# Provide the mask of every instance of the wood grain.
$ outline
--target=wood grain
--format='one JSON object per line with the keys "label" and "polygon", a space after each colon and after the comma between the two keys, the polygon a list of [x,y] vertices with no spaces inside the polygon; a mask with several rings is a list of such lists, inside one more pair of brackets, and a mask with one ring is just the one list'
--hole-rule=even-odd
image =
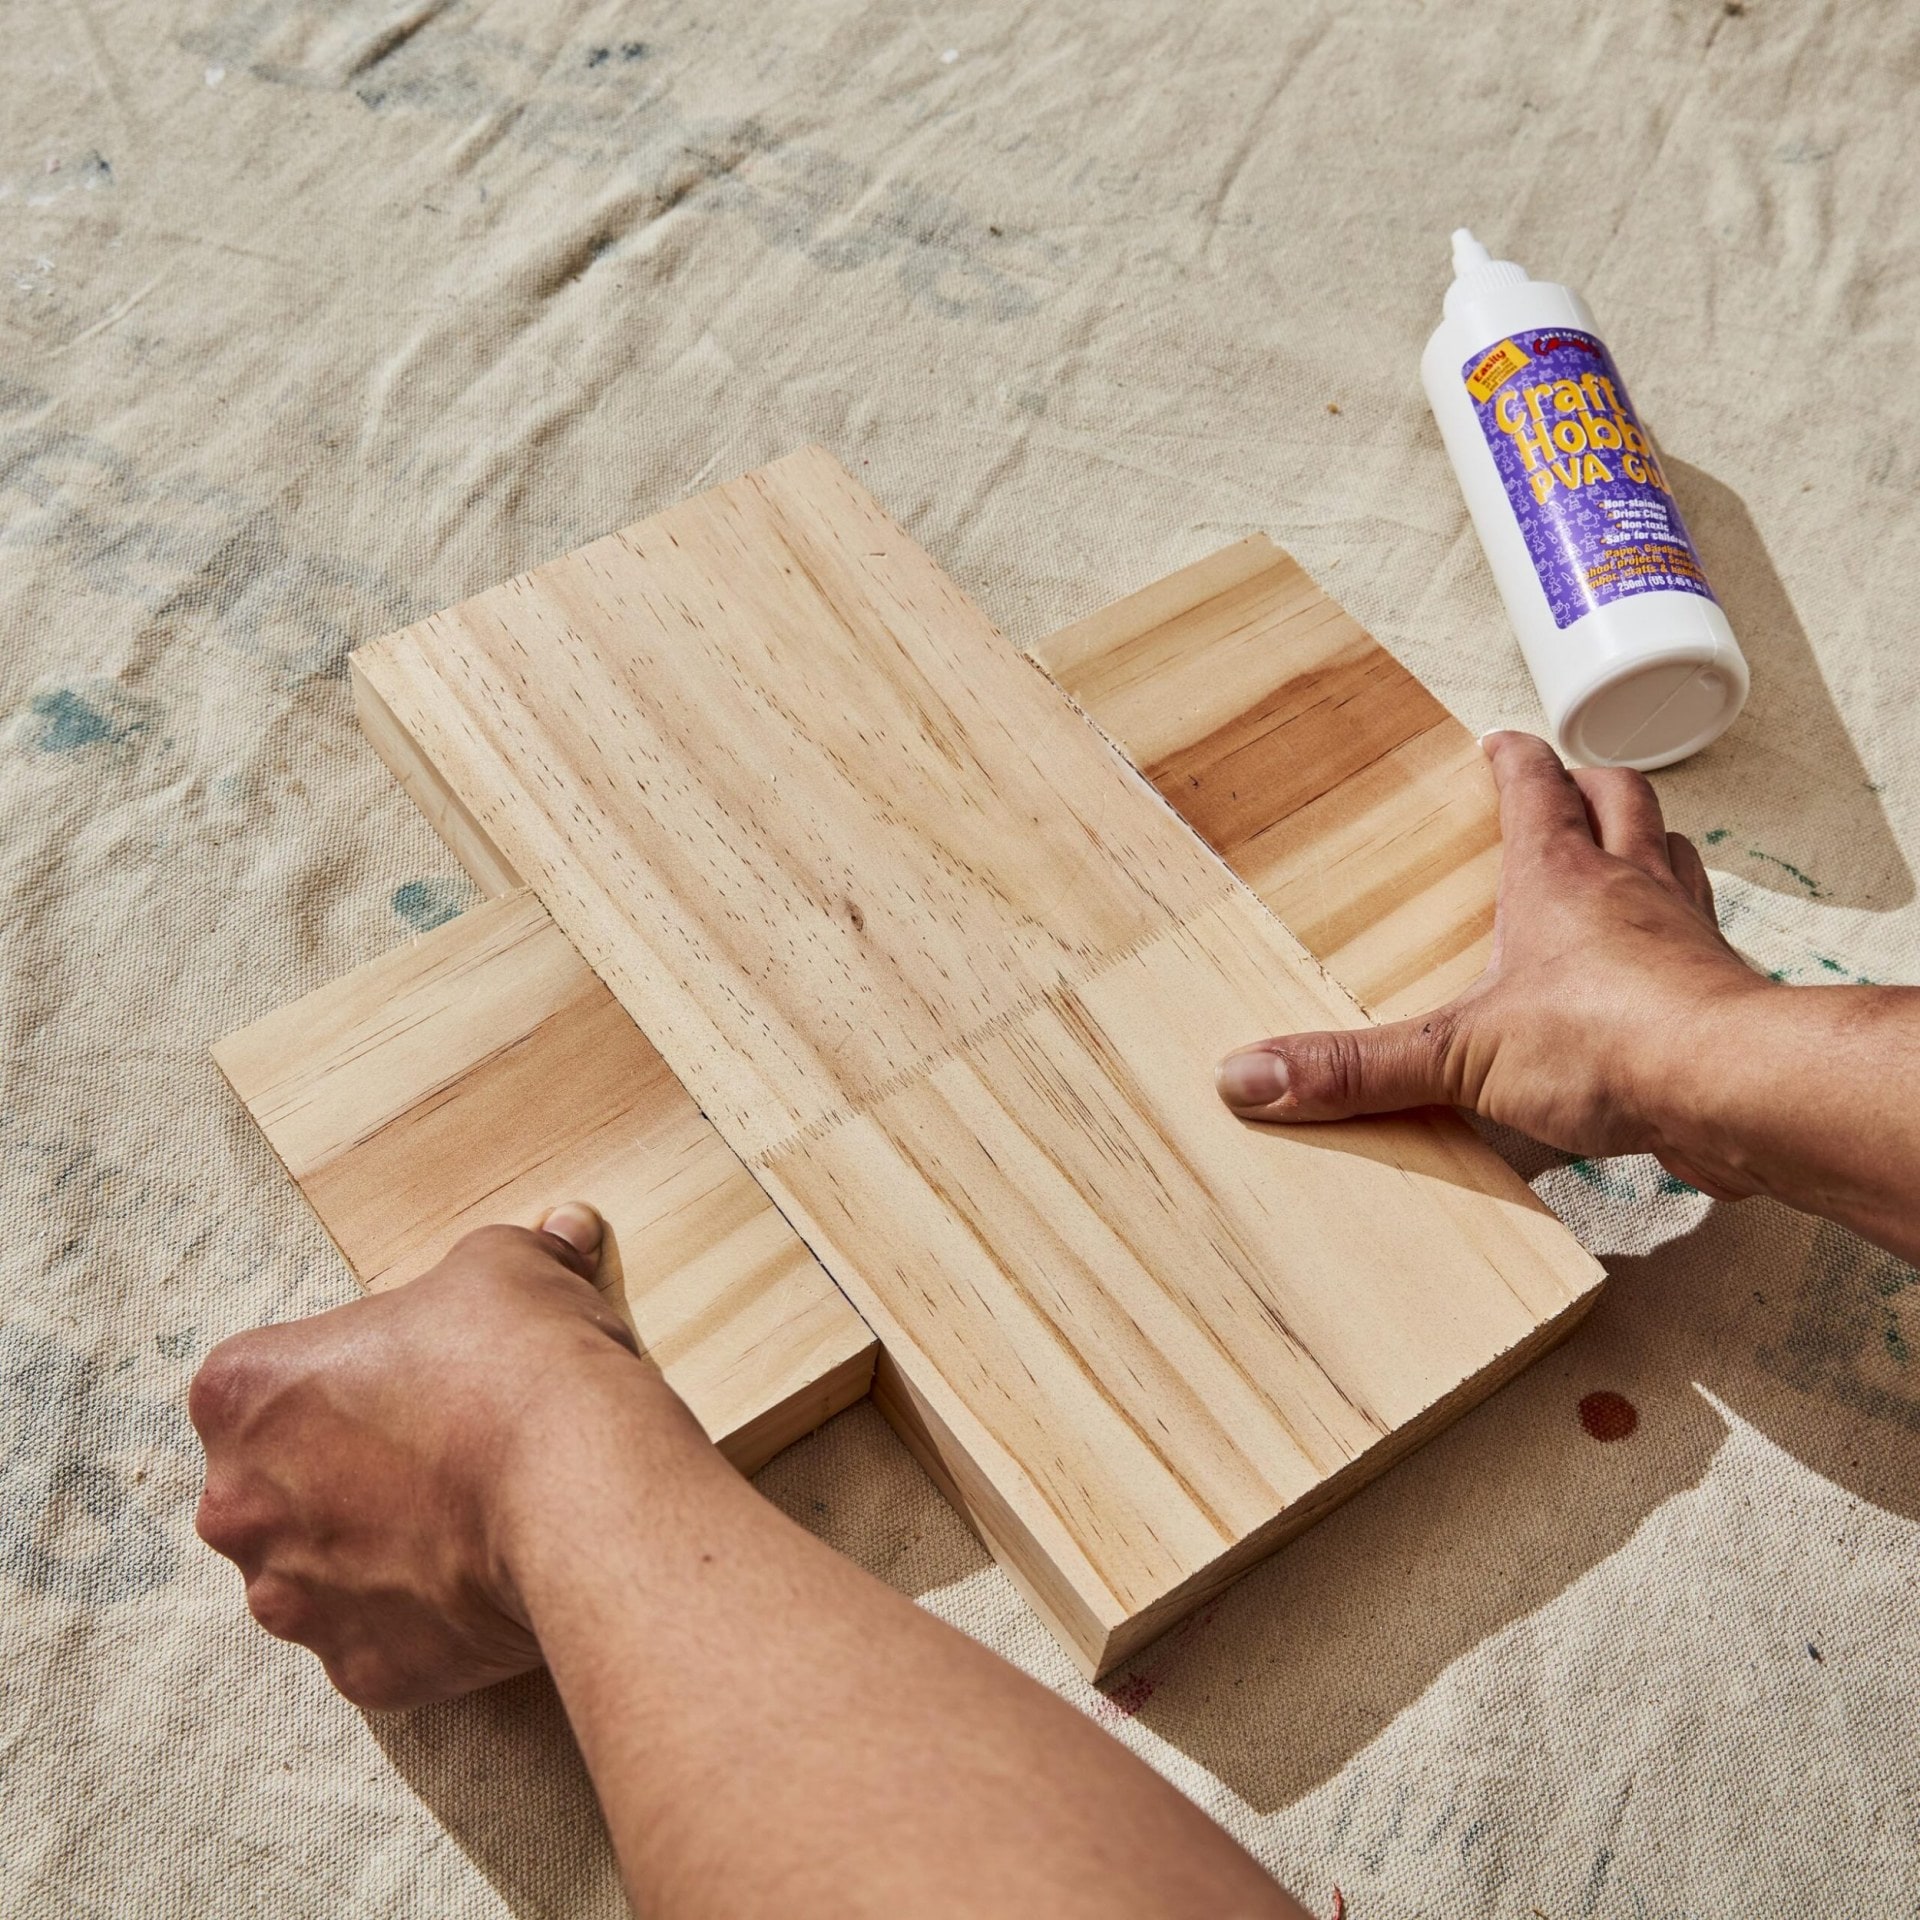
{"label": "wood grain", "polygon": [[1031,650],[1038,661],[1363,1007],[1385,1019],[1425,1010],[1453,996],[1481,971],[1489,951],[1499,867],[1499,817],[1491,779],[1474,739],[1421,684],[1265,536],[1256,535],[1046,638]]}
{"label": "wood grain", "polygon": [[1191,835],[1117,777],[1112,755],[931,564],[825,457],[796,456],[360,651],[354,670],[664,1052],[740,1152],[758,1154],[920,1068],[963,1037],[1229,889],[1224,871],[1194,857]]}
{"label": "wood grain", "polygon": [[502,1220],[530,1225],[561,1199],[586,1199],[604,1214],[612,1236],[602,1281],[640,1340],[730,1459],[747,1471],[868,1391],[874,1337],[624,1012],[529,893],[490,902],[218,1043],[214,1056],[364,1286],[388,1288],[427,1270],[470,1228]]}
{"label": "wood grain", "polygon": [[[507,866],[525,878],[814,1248],[886,1346],[889,1405],[1088,1669],[1102,1671],[1250,1555],[1482,1391],[1589,1304],[1600,1273],[1516,1177],[1452,1116],[1401,1118],[1308,1133],[1241,1126],[1212,1095],[1210,1060],[1249,1035],[1366,1016],[828,457],[812,451],[730,484],[363,651],[355,672]],[[1239,796],[1227,715],[1174,775],[1228,839]]]}

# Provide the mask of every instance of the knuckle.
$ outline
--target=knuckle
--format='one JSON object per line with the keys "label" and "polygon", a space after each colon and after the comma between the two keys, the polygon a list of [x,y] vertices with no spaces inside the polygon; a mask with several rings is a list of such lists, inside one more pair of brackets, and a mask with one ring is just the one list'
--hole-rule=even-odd
{"label": "knuckle", "polygon": [[323,1661],[329,1681],[350,1704],[366,1712],[390,1712],[415,1704],[421,1695],[381,1652],[366,1647],[354,1647]]}
{"label": "knuckle", "polygon": [[252,1336],[243,1334],[221,1341],[209,1353],[191,1382],[188,1395],[189,1419],[204,1440],[231,1426],[251,1397],[258,1371]]}
{"label": "knuckle", "polygon": [[1590,791],[1615,794],[1626,799],[1654,799],[1654,791],[1647,776],[1633,769],[1618,767],[1580,768],[1575,776],[1579,784]]}
{"label": "knuckle", "polygon": [[320,1610],[314,1599],[302,1585],[283,1575],[266,1573],[249,1580],[247,1591],[247,1602],[250,1613],[263,1630],[279,1639],[306,1644],[314,1637],[320,1618]]}
{"label": "knuckle", "polygon": [[482,1257],[510,1242],[516,1230],[499,1223],[471,1229],[460,1237],[449,1251],[450,1255]]}
{"label": "knuckle", "polygon": [[225,1476],[210,1476],[197,1508],[195,1518],[195,1533],[210,1549],[239,1564],[251,1558],[266,1531],[264,1519],[248,1505],[237,1486]]}
{"label": "knuckle", "polygon": [[1428,1056],[1432,1064],[1444,1065],[1450,1056],[1461,1027],[1461,1010],[1453,1005],[1444,1005],[1422,1016],[1410,1036],[1416,1046]]}
{"label": "knuckle", "polygon": [[232,1535],[232,1522],[227,1502],[211,1479],[202,1494],[196,1510],[194,1526],[197,1537],[211,1549],[230,1557],[227,1544]]}
{"label": "knuckle", "polygon": [[1645,773],[1632,769],[1615,769],[1620,776],[1619,783],[1622,793],[1649,810],[1658,818],[1661,810],[1657,792]]}
{"label": "knuckle", "polygon": [[512,1224],[496,1223],[471,1230],[450,1250],[446,1262],[465,1272],[470,1279],[533,1275],[559,1265],[577,1278],[591,1281],[592,1268],[586,1257],[556,1236]]}
{"label": "knuckle", "polygon": [[1362,1096],[1366,1077],[1364,1051],[1356,1031],[1336,1030],[1323,1034],[1309,1064],[1313,1078],[1309,1088],[1302,1090],[1315,1101],[1336,1105],[1346,1105]]}
{"label": "knuckle", "polygon": [[487,1266],[523,1261],[529,1254],[545,1250],[543,1237],[525,1228],[503,1223],[495,1223],[470,1230],[450,1250],[448,1258],[464,1264]]}
{"label": "knuckle", "polygon": [[1420,1056],[1418,1063],[1420,1077],[1446,1089],[1450,1098],[1462,1101],[1462,1076],[1457,1067],[1460,1041],[1464,1031],[1464,1011],[1458,1005],[1448,1004],[1423,1016],[1409,1037]]}
{"label": "knuckle", "polygon": [[1520,780],[1555,793],[1564,791],[1572,782],[1572,776],[1557,751],[1545,740],[1537,736],[1523,734],[1520,745],[1512,752],[1513,774]]}

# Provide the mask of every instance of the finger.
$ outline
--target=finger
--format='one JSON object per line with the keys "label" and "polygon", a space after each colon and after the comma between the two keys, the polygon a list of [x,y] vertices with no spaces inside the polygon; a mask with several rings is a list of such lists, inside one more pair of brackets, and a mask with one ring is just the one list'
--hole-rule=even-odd
{"label": "finger", "polygon": [[1499,797],[1502,838],[1507,862],[1512,865],[1529,857],[1543,857],[1570,844],[1592,847],[1594,841],[1585,802],[1554,750],[1545,740],[1523,733],[1502,730],[1485,736],[1481,744],[1490,763]]}
{"label": "finger", "polygon": [[1677,831],[1666,834],[1669,864],[1676,879],[1685,893],[1709,924],[1718,927],[1717,910],[1712,883],[1700,854],[1691,839]]}
{"label": "finger", "polygon": [[603,1219],[594,1208],[583,1202],[571,1201],[553,1209],[542,1219],[539,1230],[563,1242],[586,1262],[590,1270],[597,1265],[605,1235]]}
{"label": "finger", "polygon": [[1228,1055],[1215,1071],[1221,1099],[1242,1118],[1284,1122],[1323,1121],[1453,1101],[1448,1061],[1452,1021],[1441,1013],[1382,1026],[1276,1037]]}
{"label": "finger", "polygon": [[1576,769],[1571,776],[1587,807],[1595,838],[1605,851],[1630,862],[1658,880],[1669,881],[1674,877],[1668,856],[1664,823],[1657,795],[1645,775],[1626,768]]}
{"label": "finger", "polygon": [[[599,1251],[584,1252],[562,1233],[498,1223],[471,1230],[456,1243],[435,1272],[447,1269],[471,1275],[495,1271],[531,1276],[555,1262],[579,1280],[594,1283]],[[547,1217],[562,1211],[554,1208]]]}

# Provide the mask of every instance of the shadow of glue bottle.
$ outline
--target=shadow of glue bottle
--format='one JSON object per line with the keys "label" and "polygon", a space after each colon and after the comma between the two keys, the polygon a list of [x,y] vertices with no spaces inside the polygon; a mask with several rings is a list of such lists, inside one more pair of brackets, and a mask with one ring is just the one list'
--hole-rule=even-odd
{"label": "shadow of glue bottle", "polygon": [[1672,764],[1709,744],[1733,722],[1748,695],[1748,667],[1701,565],[1652,443],[1584,301],[1565,285],[1532,280],[1516,262],[1498,261],[1463,227],[1452,235],[1454,278],[1421,363],[1423,384],[1502,598],[1562,753],[1577,762],[1651,770]]}

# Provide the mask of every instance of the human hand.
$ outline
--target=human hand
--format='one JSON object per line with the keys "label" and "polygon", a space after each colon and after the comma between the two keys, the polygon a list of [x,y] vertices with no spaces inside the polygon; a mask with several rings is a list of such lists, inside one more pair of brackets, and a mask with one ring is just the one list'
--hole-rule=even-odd
{"label": "human hand", "polygon": [[1492,958],[1472,988],[1428,1015],[1370,1028],[1277,1037],[1235,1052],[1217,1070],[1221,1095],[1243,1118],[1283,1122],[1321,1121],[1432,1104],[1460,1105],[1574,1154],[1655,1153],[1675,1175],[1723,1199],[1749,1190],[1717,1154],[1711,1174],[1694,1161],[1687,1099],[1711,1036],[1727,1030],[1727,1012],[1776,989],[1751,970],[1718,932],[1710,883],[1697,851],[1685,837],[1666,832],[1657,797],[1644,775],[1621,769],[1566,770],[1546,741],[1503,731],[1484,741],[1499,792],[1504,850]]}
{"label": "human hand", "polygon": [[361,1707],[394,1708],[453,1696],[537,1667],[542,1658],[513,1582],[514,1531],[539,1493],[547,1445],[601,1396],[652,1399],[665,1425],[698,1429],[592,1281],[603,1231],[593,1210],[576,1204],[554,1210],[539,1233],[498,1225],[465,1236],[432,1271],[409,1284],[308,1319],[236,1335],[213,1348],[192,1384],[188,1407],[209,1462],[196,1528],[205,1542],[240,1565],[252,1614],[269,1632],[312,1648],[341,1692]]}

